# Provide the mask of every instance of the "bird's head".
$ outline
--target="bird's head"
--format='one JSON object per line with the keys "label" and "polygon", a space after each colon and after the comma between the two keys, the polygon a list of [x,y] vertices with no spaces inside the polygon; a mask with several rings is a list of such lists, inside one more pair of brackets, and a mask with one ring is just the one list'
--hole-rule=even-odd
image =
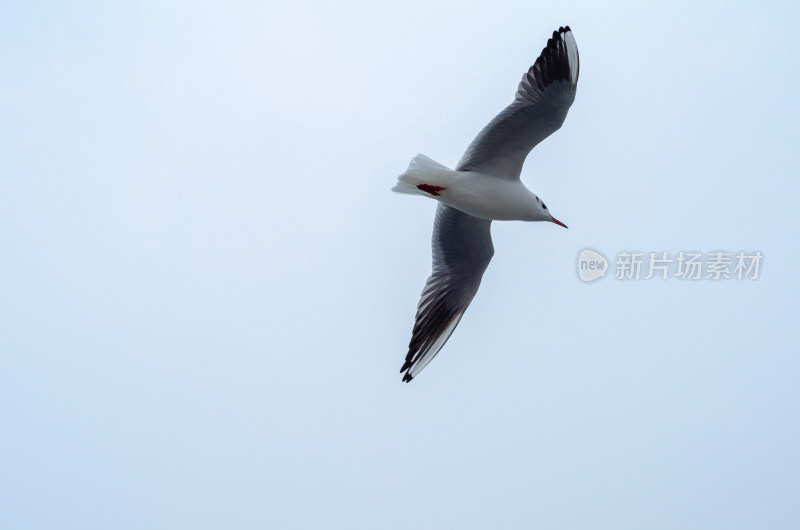
{"label": "bird's head", "polygon": [[565,228],[569,227],[554,217],[549,211],[546,205],[538,196],[534,195],[536,203],[535,207],[536,213],[536,218],[535,220],[552,222]]}

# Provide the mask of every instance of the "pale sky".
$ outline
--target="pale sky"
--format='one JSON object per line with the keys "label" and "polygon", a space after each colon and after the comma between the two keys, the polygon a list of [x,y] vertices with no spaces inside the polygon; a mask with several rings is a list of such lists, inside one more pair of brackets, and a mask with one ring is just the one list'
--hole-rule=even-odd
{"label": "pale sky", "polygon": [[[143,529],[300,528],[795,529],[800,527],[800,356],[796,343],[798,280],[797,166],[798,4],[791,2],[486,2],[481,4],[408,0],[391,4],[348,2],[17,2],[0,7],[0,246],[0,527],[11,529]],[[476,133],[513,98],[519,80],[559,25],[572,26],[582,63],[576,99],[562,129],[534,149],[521,176],[570,230],[547,223],[494,222],[495,257],[467,314],[442,352],[410,385],[399,374],[429,264],[434,201],[390,193],[396,178],[418,152],[452,167]],[[759,251],[765,256],[757,281],[604,280],[586,285],[576,276],[576,255],[587,246],[604,252]]]}

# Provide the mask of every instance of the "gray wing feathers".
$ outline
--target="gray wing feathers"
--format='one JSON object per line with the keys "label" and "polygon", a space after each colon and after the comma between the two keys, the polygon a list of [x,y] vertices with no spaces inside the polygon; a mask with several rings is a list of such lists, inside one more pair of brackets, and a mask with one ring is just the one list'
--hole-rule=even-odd
{"label": "gray wing feathers", "polygon": [[560,128],[575,97],[579,72],[579,57],[576,43],[569,27],[563,27],[554,33],[539,57],[522,78],[514,101],[490,122],[477,136],[470,145],[456,168],[461,171],[481,171],[500,177],[518,179],[527,154],[541,141]]}
{"label": "gray wing feathers", "polygon": [[409,382],[431,361],[444,345],[454,330],[478,290],[483,275],[494,253],[490,232],[491,221],[477,218],[440,203],[437,210],[432,240],[433,258],[433,270],[422,293],[416,316],[416,320],[405,362],[401,370],[404,374],[403,381]]}

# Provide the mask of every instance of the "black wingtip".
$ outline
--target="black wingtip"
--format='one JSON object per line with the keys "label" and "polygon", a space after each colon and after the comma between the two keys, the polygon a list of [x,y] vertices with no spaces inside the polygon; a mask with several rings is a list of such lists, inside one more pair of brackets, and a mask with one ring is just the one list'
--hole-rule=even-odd
{"label": "black wingtip", "polygon": [[[567,51],[567,42],[564,35],[571,30],[569,26],[562,26],[557,30],[552,32],[552,37],[547,40],[547,44],[535,62],[528,72],[528,83],[532,86],[542,90],[554,81],[574,79],[573,84],[577,82],[577,75],[578,63],[571,65]],[[571,67],[576,68],[576,76],[571,75]]]}
{"label": "black wingtip", "polygon": [[571,32],[571,30],[569,26],[561,26],[558,30],[554,31],[551,39],[548,40],[548,46],[550,43],[550,41],[556,41],[561,40],[561,36],[565,34],[566,33]]}
{"label": "black wingtip", "polygon": [[406,383],[410,382],[413,378],[410,374],[409,372],[406,372],[403,377],[402,381]]}

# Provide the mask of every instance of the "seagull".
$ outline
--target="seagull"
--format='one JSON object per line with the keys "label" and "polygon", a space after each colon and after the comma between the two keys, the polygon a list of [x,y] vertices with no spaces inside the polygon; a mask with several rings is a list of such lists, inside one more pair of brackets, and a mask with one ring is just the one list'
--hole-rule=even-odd
{"label": "seagull", "polygon": [[454,171],[421,154],[414,157],[392,190],[397,193],[426,196],[438,201],[432,236],[432,273],[425,285],[418,306],[408,352],[401,370],[404,382],[409,382],[419,374],[439,352],[452,334],[478,290],[482,277],[494,254],[490,228],[492,220],[548,221],[567,228],[565,224],[552,216],[544,202],[520,181],[522,166],[529,152],[539,143],[560,128],[575,97],[579,72],[579,56],[576,42],[570,28],[566,26],[554,31],[540,55],[522,78],[513,101],[484,128],[470,144]]}

